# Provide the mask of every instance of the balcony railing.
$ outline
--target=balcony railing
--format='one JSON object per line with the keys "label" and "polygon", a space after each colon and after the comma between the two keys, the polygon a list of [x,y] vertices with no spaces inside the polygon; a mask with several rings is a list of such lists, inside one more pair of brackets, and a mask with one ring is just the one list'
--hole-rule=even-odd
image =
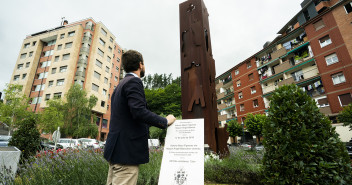
{"label": "balcony railing", "polygon": [[225,103],[223,104],[218,105],[218,108],[217,106],[218,110],[226,109],[225,108],[227,107]]}
{"label": "balcony railing", "polygon": [[219,82],[221,83],[216,84],[216,89],[220,89],[223,85],[223,82]]}
{"label": "balcony railing", "polygon": [[218,116],[218,121],[226,121],[227,117],[227,114],[222,115]]}
{"label": "balcony railing", "polygon": [[332,114],[332,112],[330,108],[330,106],[325,106],[327,107],[321,107],[319,108],[320,112],[326,115]]}
{"label": "balcony railing", "polygon": [[218,100],[225,97],[225,92],[223,92],[219,94],[218,93],[217,98]]}

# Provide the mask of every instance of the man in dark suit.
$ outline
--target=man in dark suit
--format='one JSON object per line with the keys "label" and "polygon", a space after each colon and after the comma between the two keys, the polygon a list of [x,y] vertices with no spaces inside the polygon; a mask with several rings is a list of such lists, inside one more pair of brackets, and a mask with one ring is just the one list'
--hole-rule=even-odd
{"label": "man in dark suit", "polygon": [[111,115],[109,131],[104,152],[104,157],[109,163],[109,169],[107,183],[108,185],[115,184],[136,184],[137,182],[139,168],[138,165],[150,162],[149,161],[148,139],[149,135],[149,126],[154,126],[165,129],[177,119],[172,115],[168,115],[166,118],[159,116],[147,109],[146,101],[144,91],[143,84],[140,78],[144,76],[145,72],[145,68],[142,55],[138,52],[133,50],[129,50],[122,55],[122,64],[124,69],[127,74],[120,82],[113,92],[111,99]]}

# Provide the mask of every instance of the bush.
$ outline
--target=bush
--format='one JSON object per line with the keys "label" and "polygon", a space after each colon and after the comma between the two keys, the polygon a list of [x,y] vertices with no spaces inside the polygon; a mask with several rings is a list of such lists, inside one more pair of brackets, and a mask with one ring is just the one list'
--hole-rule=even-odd
{"label": "bush", "polygon": [[351,169],[348,155],[342,142],[339,140],[338,135],[332,127],[329,119],[320,113],[315,101],[299,88],[295,85],[284,85],[275,91],[272,96],[269,111],[269,121],[264,126],[264,142],[265,152],[263,160],[263,170],[264,182],[267,184],[351,184]]}
{"label": "bush", "polygon": [[28,159],[30,156],[35,155],[35,154],[40,148],[40,134],[37,128],[37,126],[36,121],[34,117],[30,117],[19,121],[19,125],[18,130],[16,130],[13,134],[11,139],[9,143],[9,146],[14,146],[18,148],[21,152],[21,157],[20,161],[21,163],[24,159]]}
{"label": "bush", "polygon": [[339,121],[344,123],[344,126],[349,126],[350,130],[352,130],[352,103],[348,104],[350,105],[344,107],[343,109],[340,113],[338,117],[338,119]]}

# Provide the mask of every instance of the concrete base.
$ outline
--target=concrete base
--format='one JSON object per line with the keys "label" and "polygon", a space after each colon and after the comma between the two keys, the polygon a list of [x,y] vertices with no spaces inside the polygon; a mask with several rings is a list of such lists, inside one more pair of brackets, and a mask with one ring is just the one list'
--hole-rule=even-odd
{"label": "concrete base", "polygon": [[14,178],[16,174],[18,164],[20,159],[21,151],[15,147],[11,146],[9,147],[0,147],[0,176]]}

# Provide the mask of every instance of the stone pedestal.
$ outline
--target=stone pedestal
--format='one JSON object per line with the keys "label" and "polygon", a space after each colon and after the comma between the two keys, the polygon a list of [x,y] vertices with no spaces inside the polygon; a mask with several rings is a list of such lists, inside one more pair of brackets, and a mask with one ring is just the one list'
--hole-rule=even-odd
{"label": "stone pedestal", "polygon": [[20,159],[21,151],[15,147],[11,146],[9,147],[0,147],[0,176],[5,177],[9,177],[14,178],[16,174],[18,164]]}

